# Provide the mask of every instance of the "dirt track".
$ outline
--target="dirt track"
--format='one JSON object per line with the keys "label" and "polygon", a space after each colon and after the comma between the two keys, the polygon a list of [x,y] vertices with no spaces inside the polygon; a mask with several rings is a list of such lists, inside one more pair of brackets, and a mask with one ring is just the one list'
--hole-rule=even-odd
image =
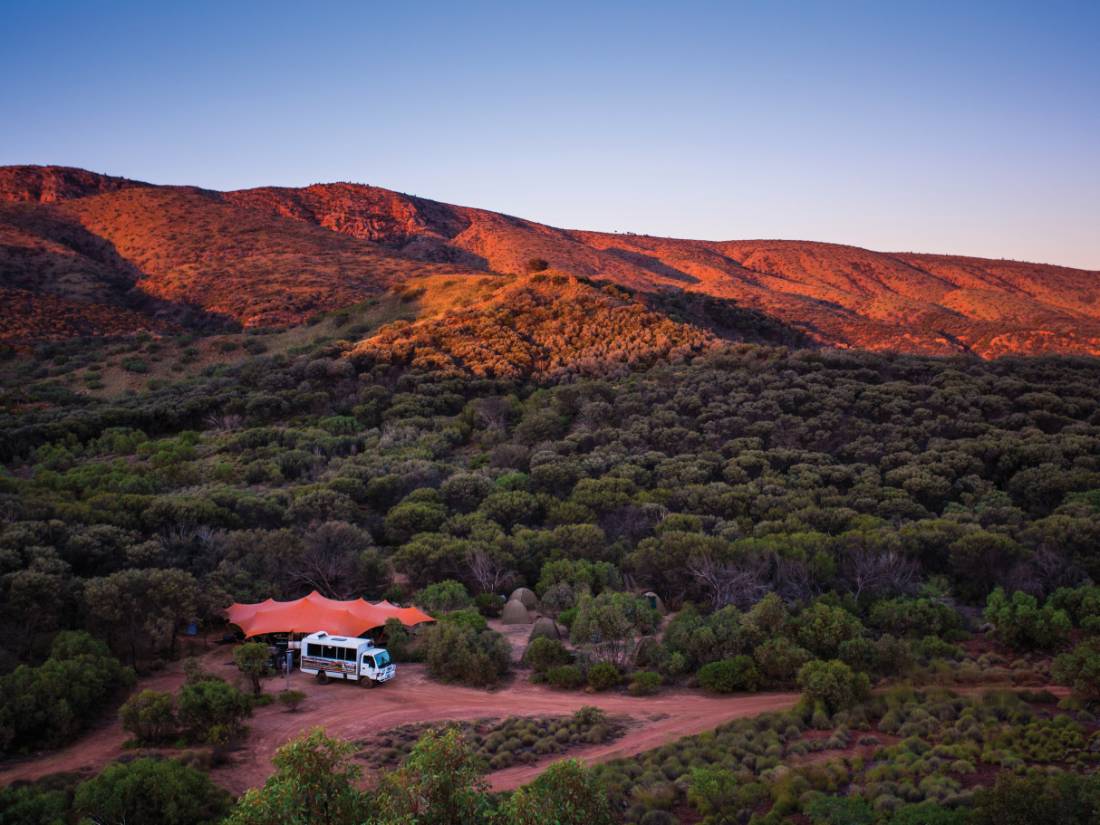
{"label": "dirt track", "polygon": [[[792,707],[798,701],[798,693],[782,693],[716,697],[685,690],[672,691],[641,699],[620,694],[589,694],[557,691],[525,682],[522,672],[508,687],[492,692],[443,685],[429,680],[422,665],[401,665],[396,680],[372,691],[349,683],[316,684],[313,679],[297,672],[291,678],[291,686],[306,692],[307,698],[297,713],[288,713],[277,705],[257,709],[250,722],[251,731],[242,748],[231,755],[231,763],[213,770],[212,777],[235,794],[262,783],[271,771],[271,758],[278,747],[301,732],[319,725],[332,735],[350,739],[362,739],[398,725],[452,719],[569,714],[587,703],[634,720],[623,737],[609,744],[586,747],[566,754],[594,762],[642,752],[685,736],[713,728],[729,720]],[[94,771],[123,754],[126,735],[116,721],[88,732],[66,749],[0,767],[0,785],[71,771]],[[561,754],[533,764],[514,767],[490,774],[487,779],[495,790],[510,789],[530,780]],[[207,655],[205,665],[215,673],[232,678],[230,650],[223,649]],[[141,681],[141,687],[172,689],[182,682],[182,673],[175,671]],[[265,691],[282,690],[285,679],[266,680]]]}

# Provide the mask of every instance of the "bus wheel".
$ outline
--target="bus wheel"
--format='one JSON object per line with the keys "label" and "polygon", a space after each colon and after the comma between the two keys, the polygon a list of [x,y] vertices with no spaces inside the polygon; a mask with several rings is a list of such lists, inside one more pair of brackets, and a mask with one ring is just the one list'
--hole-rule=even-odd
{"label": "bus wheel", "polygon": [[377,684],[374,680],[368,677],[361,677],[360,681],[362,686],[367,689],[373,689]]}
{"label": "bus wheel", "polygon": [[323,685],[328,684],[329,678],[327,672],[321,671],[316,675],[316,679],[317,683]]}

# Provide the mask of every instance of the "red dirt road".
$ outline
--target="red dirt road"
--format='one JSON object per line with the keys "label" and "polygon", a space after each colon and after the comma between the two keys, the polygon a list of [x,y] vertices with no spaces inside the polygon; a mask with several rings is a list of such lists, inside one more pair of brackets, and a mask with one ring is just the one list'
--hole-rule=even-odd
{"label": "red dirt road", "polygon": [[[800,696],[794,692],[721,697],[708,696],[697,691],[677,690],[642,699],[620,694],[589,694],[557,691],[525,682],[521,673],[508,687],[491,692],[430,682],[422,665],[400,665],[396,680],[377,689],[364,689],[350,683],[316,684],[312,678],[296,672],[291,678],[291,686],[306,692],[307,698],[298,712],[288,713],[277,704],[257,709],[249,723],[251,730],[242,748],[231,754],[230,762],[212,771],[214,780],[236,794],[263,783],[271,771],[271,759],[276,749],[299,733],[320,725],[331,735],[358,740],[402,724],[495,717],[570,714],[586,703],[633,719],[624,736],[613,742],[565,753],[593,763],[639,753],[688,735],[711,729],[727,721],[792,707]],[[19,780],[33,780],[58,772],[95,771],[127,752],[121,747],[127,737],[116,720],[87,733],[63,750],[0,766],[0,786]],[[533,779],[552,762],[563,757],[559,754],[529,765],[517,766],[487,775],[493,789],[508,790]],[[206,656],[206,667],[215,673],[232,678],[230,650],[224,649]],[[171,671],[141,682],[141,687],[172,689],[182,682],[182,673]],[[283,688],[284,678],[266,680],[264,689],[272,693]]]}

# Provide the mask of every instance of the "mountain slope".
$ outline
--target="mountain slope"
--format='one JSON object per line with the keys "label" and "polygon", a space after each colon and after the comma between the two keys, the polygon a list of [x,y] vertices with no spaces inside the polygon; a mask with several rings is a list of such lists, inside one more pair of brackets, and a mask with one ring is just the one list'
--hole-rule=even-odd
{"label": "mountain slope", "polygon": [[[781,240],[701,241],[560,229],[485,210],[447,204],[361,184],[318,184],[298,189],[270,187],[221,193],[185,187],[162,187],[61,167],[8,167],[0,170],[0,287],[144,313],[155,319],[188,323],[227,321],[251,326],[296,324],[317,312],[343,306],[419,277],[523,273],[532,259],[545,259],[556,274],[619,284],[635,294],[668,295],[697,294],[771,318],[780,327],[823,345],[937,354],[969,352],[981,355],[1060,353],[1100,354],[1100,273],[1047,265],[912,253],[882,253],[844,245]],[[650,311],[665,311],[650,300]]]}

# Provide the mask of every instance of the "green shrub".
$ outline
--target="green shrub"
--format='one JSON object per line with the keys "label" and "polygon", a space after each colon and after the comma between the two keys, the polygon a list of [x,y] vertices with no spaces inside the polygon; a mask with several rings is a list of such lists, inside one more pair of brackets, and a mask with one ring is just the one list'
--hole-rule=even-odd
{"label": "green shrub", "polygon": [[656,694],[663,683],[663,679],[659,673],[648,671],[639,671],[634,674],[628,689],[631,695],[638,696],[646,696]]}
{"label": "green shrub", "polygon": [[700,668],[698,678],[700,686],[712,692],[727,693],[738,691],[754,691],[758,689],[761,681],[761,676],[752,658],[746,655],[741,655],[731,658],[709,663]]}
{"label": "green shrub", "polygon": [[290,712],[296,712],[306,697],[306,694],[302,691],[298,690],[283,690],[278,693],[278,701]]}
{"label": "green shrub", "polygon": [[815,660],[803,666],[798,675],[798,683],[811,707],[821,703],[831,714],[850,707],[866,698],[870,689],[870,683],[866,674],[853,672],[847,664],[837,660],[827,661]]}
{"label": "green shrub", "polygon": [[587,676],[587,683],[593,690],[600,691],[607,690],[618,685],[621,680],[621,675],[618,669],[613,665],[607,662],[597,662],[589,668]]}
{"label": "green shrub", "polygon": [[473,602],[464,585],[452,579],[447,579],[429,585],[416,594],[413,600],[415,604],[431,614],[441,613],[465,609],[472,606]]}
{"label": "green shrub", "polygon": [[[511,647],[500,634],[490,630],[476,630],[465,623],[441,621],[422,630],[423,645],[429,672],[432,678],[446,682],[456,682],[477,687],[490,687],[496,685],[509,672],[511,661]],[[475,611],[470,612],[483,623],[483,618]]]}
{"label": "green shrub", "polygon": [[580,668],[575,665],[563,665],[549,669],[546,673],[547,682],[553,687],[561,689],[575,689],[581,686],[585,681],[584,676]]}
{"label": "green shrub", "polygon": [[530,666],[537,674],[543,675],[553,668],[568,664],[573,659],[561,641],[544,637],[537,637],[529,643],[524,654],[524,662]]}
{"label": "green shrub", "polygon": [[206,774],[173,760],[144,758],[127,763],[113,763],[96,777],[81,784],[76,790],[73,807],[78,814],[94,822],[124,823],[131,825],[212,825],[221,821],[230,808],[230,795],[212,783]]}
{"label": "green shrub", "polygon": [[123,729],[132,734],[137,743],[152,745],[159,744],[174,738],[177,734],[178,725],[175,712],[175,702],[171,693],[146,689],[131,697],[120,707],[120,717]]}

